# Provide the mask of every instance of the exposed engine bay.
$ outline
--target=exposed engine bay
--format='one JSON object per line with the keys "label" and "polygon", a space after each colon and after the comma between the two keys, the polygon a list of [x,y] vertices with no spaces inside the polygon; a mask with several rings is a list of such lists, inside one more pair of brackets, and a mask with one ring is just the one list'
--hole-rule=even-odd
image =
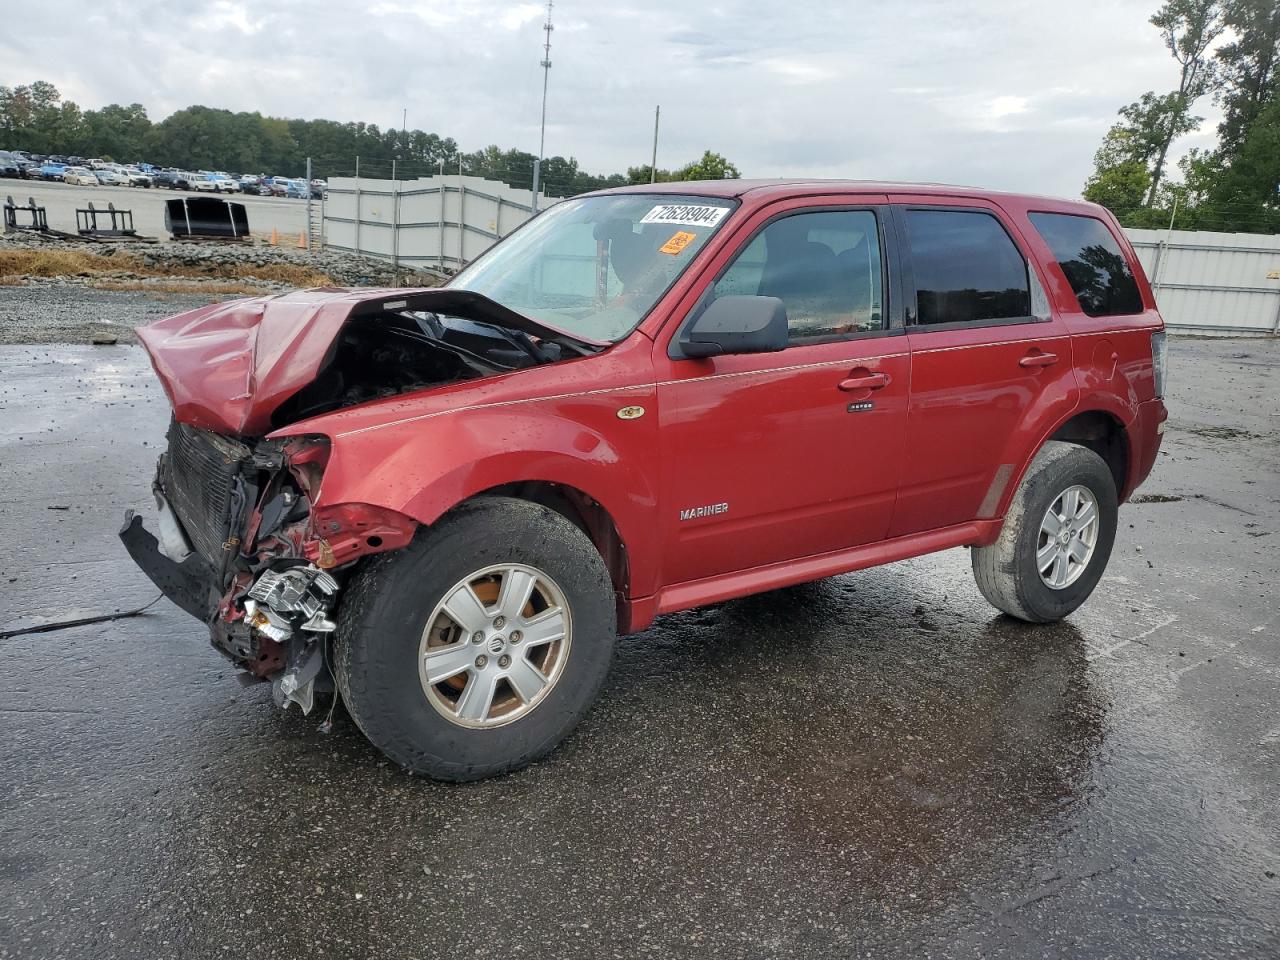
{"label": "exposed engine bay", "polygon": [[[158,535],[150,534],[131,510],[120,536],[136,562],[175,603],[210,625],[212,644],[250,676],[272,682],[275,702],[311,711],[316,693],[332,686],[324,655],[328,638],[337,628],[336,613],[343,586],[361,557],[407,546],[417,529],[415,520],[366,503],[314,506],[330,449],[325,436],[274,439],[230,435],[180,422],[176,415],[168,431],[168,447],[159,459],[153,489],[158,511]],[[410,308],[410,299],[379,300],[354,308],[329,345],[314,377],[273,408],[267,427],[275,429],[342,408],[457,382],[496,375],[594,352],[595,346],[541,331],[521,317],[510,327],[497,304],[477,298],[477,319]]]}
{"label": "exposed engine bay", "polygon": [[342,331],[318,377],[276,410],[272,423],[278,427],[339,408],[451,383],[552,362],[570,354],[562,345],[490,324],[425,312],[384,311],[354,318]]}

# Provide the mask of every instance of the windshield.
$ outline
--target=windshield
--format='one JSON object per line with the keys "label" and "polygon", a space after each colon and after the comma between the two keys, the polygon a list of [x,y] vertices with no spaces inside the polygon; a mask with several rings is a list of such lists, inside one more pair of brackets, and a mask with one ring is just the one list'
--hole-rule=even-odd
{"label": "windshield", "polygon": [[478,292],[516,312],[584,339],[617,342],[631,332],[728,217],[736,202],[729,199],[659,194],[614,194],[564,201],[554,206],[476,260],[449,284],[450,288]]}

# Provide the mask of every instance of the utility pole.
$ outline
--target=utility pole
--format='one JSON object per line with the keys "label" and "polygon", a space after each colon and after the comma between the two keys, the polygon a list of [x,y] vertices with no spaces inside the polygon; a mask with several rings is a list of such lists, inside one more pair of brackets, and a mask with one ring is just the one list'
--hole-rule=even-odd
{"label": "utility pole", "polygon": [[540,185],[540,170],[545,148],[545,130],[547,95],[550,69],[552,64],[550,59],[551,39],[551,34],[553,30],[552,18],[553,0],[547,0],[547,15],[544,27],[545,36],[544,49],[544,57],[540,63],[544,71],[544,83],[542,101],[539,150],[534,166],[531,207],[534,214],[538,213],[538,197]]}
{"label": "utility pole", "polygon": [[306,236],[306,249],[309,256],[313,253],[312,206],[312,159],[309,155],[306,159],[306,217],[307,221]]}
{"label": "utility pole", "polygon": [[655,119],[653,145],[651,168],[651,184],[656,183],[656,159],[658,139],[660,109],[660,105],[655,107]]}

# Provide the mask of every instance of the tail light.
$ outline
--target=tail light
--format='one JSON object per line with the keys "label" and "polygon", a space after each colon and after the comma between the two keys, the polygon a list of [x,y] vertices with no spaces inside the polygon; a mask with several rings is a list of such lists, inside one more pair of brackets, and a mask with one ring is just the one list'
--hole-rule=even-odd
{"label": "tail light", "polygon": [[1154,378],[1154,388],[1156,397],[1162,398],[1166,395],[1167,349],[1167,340],[1165,330],[1155,331],[1151,336],[1151,342]]}

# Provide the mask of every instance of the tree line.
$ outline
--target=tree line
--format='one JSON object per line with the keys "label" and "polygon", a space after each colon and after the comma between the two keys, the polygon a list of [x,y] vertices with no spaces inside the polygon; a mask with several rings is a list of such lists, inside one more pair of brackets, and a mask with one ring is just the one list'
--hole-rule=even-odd
{"label": "tree line", "polygon": [[[1111,209],[1128,226],[1255,232],[1280,233],[1280,4],[1273,0],[1167,0],[1149,21],[1160,30],[1174,63],[1177,85],[1163,92],[1149,91],[1119,111],[1119,120],[1109,129],[1095,155],[1094,170],[1085,185],[1084,196]],[[1208,96],[1223,110],[1214,148],[1190,150],[1178,164],[1181,180],[1170,177],[1169,152],[1175,140],[1199,128],[1203,118],[1195,115],[1196,105]]]}
{"label": "tree line", "polygon": [[[313,177],[361,174],[370,177],[409,179],[444,171],[501,180],[517,188],[531,188],[535,155],[525,151],[494,146],[465,153],[453,138],[415,129],[380,128],[377,124],[269,117],[257,112],[240,112],[194,105],[152,123],[143,104],[110,104],[98,110],[85,110],[63,97],[51,82],[38,81],[14,87],[0,86],[0,148],[19,149],[34,153],[102,158],[119,162],[143,161],[181,169],[229,171],[299,177],[305,174],[307,157],[313,158]],[[541,161],[541,184],[550,195],[566,196],[601,188],[651,181],[649,164],[630,168],[625,173],[595,174],[582,170],[574,157],[554,156]],[[701,158],[676,169],[658,169],[657,181],[739,178],[739,169],[720,155],[707,150]]]}

